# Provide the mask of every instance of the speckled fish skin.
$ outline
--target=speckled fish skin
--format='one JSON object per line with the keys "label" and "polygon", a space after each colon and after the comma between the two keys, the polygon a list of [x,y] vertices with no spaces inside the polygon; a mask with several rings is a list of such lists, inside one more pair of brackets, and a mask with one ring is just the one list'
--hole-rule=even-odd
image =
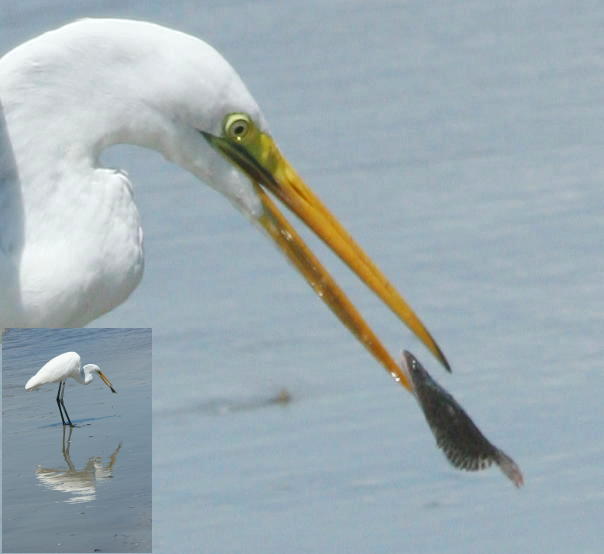
{"label": "speckled fish skin", "polygon": [[404,351],[402,365],[411,378],[417,400],[436,439],[437,444],[454,467],[465,470],[474,471],[486,468],[496,463],[507,477],[519,488],[523,483],[523,476],[518,466],[509,456],[489,442],[458,402],[440,385],[434,380],[416,358],[409,351]]}

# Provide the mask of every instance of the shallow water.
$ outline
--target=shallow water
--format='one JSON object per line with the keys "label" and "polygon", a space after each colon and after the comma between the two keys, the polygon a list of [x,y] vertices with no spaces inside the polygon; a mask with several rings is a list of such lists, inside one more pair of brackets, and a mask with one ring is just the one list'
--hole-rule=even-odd
{"label": "shallow water", "polygon": [[[82,329],[52,330],[10,330],[3,339],[3,420],[2,464],[3,492],[3,552],[148,552],[151,548],[151,510],[152,492],[151,469],[151,335],[150,329]],[[83,363],[96,363],[108,376],[118,393],[113,395],[98,377],[86,387],[68,380],[64,400],[75,429],[63,428],[55,400],[58,385],[47,385],[35,391],[25,392],[24,383],[51,357],[72,349],[80,354]]]}
{"label": "shallow water", "polygon": [[[414,401],[396,386],[320,303],[274,249],[218,195],[155,155],[133,148],[117,148],[106,155],[107,163],[129,169],[144,222],[147,260],[144,281],[126,304],[94,324],[109,326],[154,326],[154,552],[600,552],[604,490],[602,412],[604,337],[603,177],[604,6],[597,2],[404,2],[223,2],[199,8],[199,2],[127,4],[90,1],[85,7],[59,0],[43,11],[35,0],[6,5],[0,27],[1,51],[50,27],[83,15],[114,15],[154,20],[207,39],[232,62],[257,98],[284,153],[416,308],[449,357],[455,373],[447,377],[409,334],[319,245],[317,249],[393,353],[407,347],[450,390],[493,442],[514,457],[524,471],[527,486],[517,492],[496,469],[477,474],[458,473],[445,463]],[[292,401],[270,402],[285,387]]]}

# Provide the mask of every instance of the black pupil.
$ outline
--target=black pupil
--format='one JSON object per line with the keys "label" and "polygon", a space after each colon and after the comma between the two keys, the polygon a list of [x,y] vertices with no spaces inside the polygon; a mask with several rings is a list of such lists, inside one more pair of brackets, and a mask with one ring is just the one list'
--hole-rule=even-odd
{"label": "black pupil", "polygon": [[238,124],[234,127],[233,131],[235,135],[239,135],[243,134],[245,130],[245,126],[241,123],[239,124]]}

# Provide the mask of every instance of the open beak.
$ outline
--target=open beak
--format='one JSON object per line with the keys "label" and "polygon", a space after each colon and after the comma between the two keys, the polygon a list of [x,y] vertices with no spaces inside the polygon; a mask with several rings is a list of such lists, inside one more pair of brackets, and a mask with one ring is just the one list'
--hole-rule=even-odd
{"label": "open beak", "polygon": [[113,387],[110,381],[106,375],[101,371],[99,369],[98,374],[100,378],[110,389],[113,393],[116,393],[117,392]]}
{"label": "open beak", "polygon": [[269,135],[254,128],[244,142],[203,133],[207,140],[247,174],[253,183],[264,208],[263,214],[257,219],[294,266],[298,269],[318,295],[393,377],[409,390],[413,389],[407,377],[391,357],[357,310],[327,271],[273,202],[266,190],[280,200],[321,238],[350,268],[411,330],[450,372],[450,367],[443,353],[424,325],[400,294],[301,178],[281,153],[273,140]]}

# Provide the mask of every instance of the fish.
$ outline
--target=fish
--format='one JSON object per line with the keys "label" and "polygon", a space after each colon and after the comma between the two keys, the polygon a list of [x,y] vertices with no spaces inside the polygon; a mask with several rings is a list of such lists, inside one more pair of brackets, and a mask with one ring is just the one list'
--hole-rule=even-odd
{"label": "fish", "polygon": [[405,350],[402,358],[401,367],[408,376],[413,386],[413,392],[422,410],[426,420],[436,440],[437,445],[443,452],[451,465],[461,470],[476,471],[484,469],[496,464],[518,489],[524,484],[523,475],[519,467],[512,458],[488,440],[453,396],[432,377],[412,353]]}

